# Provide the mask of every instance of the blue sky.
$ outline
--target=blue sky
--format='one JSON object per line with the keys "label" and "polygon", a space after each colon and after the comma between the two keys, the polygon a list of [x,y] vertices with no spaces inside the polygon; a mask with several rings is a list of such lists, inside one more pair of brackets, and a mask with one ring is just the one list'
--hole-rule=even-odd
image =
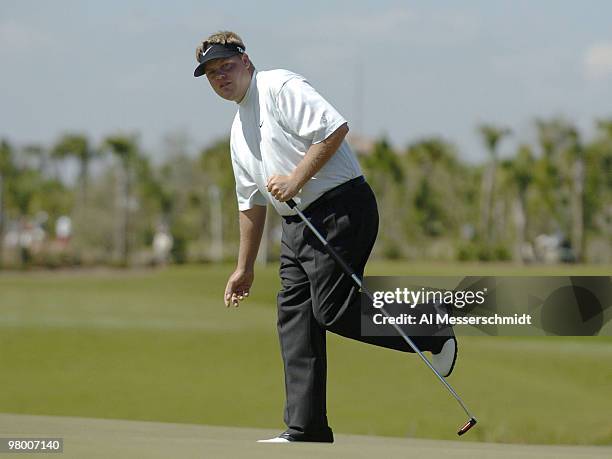
{"label": "blue sky", "polygon": [[595,118],[612,117],[612,1],[422,1],[284,2],[130,1],[58,0],[51,2],[24,0],[0,0],[0,135],[19,145],[37,142],[50,144],[64,131],[82,131],[97,139],[114,132],[139,132],[143,146],[159,158],[163,153],[164,139],[169,135],[186,135],[194,152],[228,132],[236,106],[215,96],[205,79],[193,79],[195,44],[207,35],[219,29],[236,30],[243,38],[257,69],[286,68],[302,74],[348,118],[352,130],[374,138],[385,134],[398,148],[427,135],[441,135],[456,143],[462,156],[473,161],[486,156],[474,128],[483,121],[510,126],[516,134],[501,146],[505,154],[511,154],[517,142],[533,140],[533,118],[561,115],[577,123],[588,138]]}

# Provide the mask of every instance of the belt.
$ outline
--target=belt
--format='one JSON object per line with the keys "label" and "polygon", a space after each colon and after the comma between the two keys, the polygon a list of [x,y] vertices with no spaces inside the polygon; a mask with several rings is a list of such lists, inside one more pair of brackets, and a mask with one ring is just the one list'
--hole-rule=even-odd
{"label": "belt", "polygon": [[[364,176],[359,176],[333,188],[327,191],[309,205],[306,209],[302,211],[306,216],[324,203],[332,200],[344,193],[366,183]],[[283,216],[284,220],[288,222],[298,222],[302,219],[297,215],[292,215],[290,216]]]}

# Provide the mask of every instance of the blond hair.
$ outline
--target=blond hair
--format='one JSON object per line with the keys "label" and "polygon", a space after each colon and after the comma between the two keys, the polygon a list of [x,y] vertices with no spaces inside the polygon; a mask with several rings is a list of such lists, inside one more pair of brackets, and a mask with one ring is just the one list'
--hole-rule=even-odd
{"label": "blond hair", "polygon": [[213,44],[223,44],[221,45],[230,44],[238,45],[246,50],[246,48],[241,38],[235,33],[231,31],[220,31],[211,35],[203,41],[196,48],[196,60],[200,62],[201,57],[208,48],[210,46]]}

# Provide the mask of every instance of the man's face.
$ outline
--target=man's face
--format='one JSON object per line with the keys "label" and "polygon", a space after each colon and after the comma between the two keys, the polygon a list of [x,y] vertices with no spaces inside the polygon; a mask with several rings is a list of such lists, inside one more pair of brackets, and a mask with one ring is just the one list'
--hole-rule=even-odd
{"label": "man's face", "polygon": [[224,99],[236,102],[240,102],[243,98],[250,84],[251,79],[251,75],[249,71],[251,65],[246,54],[219,59],[212,60],[206,64],[206,75],[210,84],[216,93]]}

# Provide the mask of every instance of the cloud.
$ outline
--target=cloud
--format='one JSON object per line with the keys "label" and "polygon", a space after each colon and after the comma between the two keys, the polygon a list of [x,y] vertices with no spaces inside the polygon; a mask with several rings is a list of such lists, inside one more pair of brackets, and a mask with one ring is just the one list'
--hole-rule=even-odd
{"label": "cloud", "polygon": [[313,35],[312,24],[304,21],[285,24],[286,32],[292,36],[298,36],[303,41],[315,43],[319,48],[322,42],[327,46],[334,43],[356,43],[362,46],[388,46],[393,45],[427,47],[454,47],[476,40],[481,31],[480,18],[470,14],[458,11],[439,11],[433,12],[410,9],[403,6],[384,9],[374,12],[365,12],[361,11],[345,12],[341,15],[317,20],[317,33]]}
{"label": "cloud", "polygon": [[592,45],[586,50],[584,60],[584,70],[586,78],[591,81],[604,80],[612,77],[612,42],[605,42]]}
{"label": "cloud", "polygon": [[0,49],[7,51],[20,51],[33,50],[40,47],[52,45],[52,40],[47,36],[37,29],[20,24],[16,22],[9,21],[0,23]]}

